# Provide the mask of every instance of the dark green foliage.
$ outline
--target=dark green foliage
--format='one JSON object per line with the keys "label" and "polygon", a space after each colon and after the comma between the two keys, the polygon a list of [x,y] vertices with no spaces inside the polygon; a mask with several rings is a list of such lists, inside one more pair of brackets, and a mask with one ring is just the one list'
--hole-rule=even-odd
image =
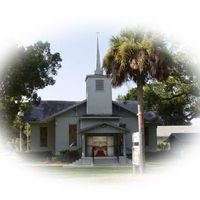
{"label": "dark green foliage", "polygon": [[[199,116],[200,112],[200,88],[198,80],[198,74],[194,68],[195,68],[193,64],[187,60],[185,56],[179,54],[179,56],[177,55],[176,59],[178,62],[177,66],[172,73],[165,82],[161,83],[156,81],[154,81],[144,86],[144,104],[146,110],[152,110],[157,112],[163,118],[165,125],[184,125],[189,124],[192,119]],[[136,89],[132,88],[125,96],[119,96],[118,99],[121,100],[137,100]],[[185,64],[181,66],[181,62]]]}
{"label": "dark green foliage", "polygon": [[62,150],[64,151],[60,151],[61,158],[63,161],[72,162],[80,158],[80,154],[78,150],[73,151],[67,150]]}
{"label": "dark green foliage", "polygon": [[167,150],[169,150],[169,144],[165,142],[159,142],[157,145],[158,150],[162,151]]}
{"label": "dark green foliage", "polygon": [[143,85],[149,81],[156,78],[157,80],[162,81],[166,79],[173,68],[174,65],[173,60],[172,51],[168,48],[168,44],[166,40],[158,34],[153,33],[148,31],[144,31],[137,29],[133,30],[127,30],[123,31],[117,36],[113,36],[110,41],[110,48],[104,58],[103,66],[106,72],[106,74],[110,76],[114,87],[119,86],[126,81],[132,80],[138,83],[138,75],[140,80],[142,79]]}
{"label": "dark green foliage", "polygon": [[27,47],[15,47],[8,58],[4,63],[3,70],[0,77],[0,110],[3,115],[3,119],[10,125],[12,125],[19,111],[23,113],[23,112],[27,106],[27,102],[38,103],[40,102],[40,97],[38,97],[37,92],[38,89],[42,89],[47,86],[55,84],[54,76],[57,75],[57,71],[61,66],[60,62],[62,61],[59,53],[52,54],[50,48],[50,44],[47,42],[44,43],[40,41],[35,44]]}
{"label": "dark green foliage", "polygon": [[138,127],[140,148],[139,159],[140,165],[139,167],[142,174],[143,169],[145,158],[144,129],[144,117],[143,86],[147,84],[153,80],[163,81],[167,79],[174,67],[174,62],[173,53],[169,47],[168,42],[164,38],[157,34],[148,31],[136,30],[127,30],[122,32],[117,36],[111,38],[110,47],[104,58],[103,62],[103,66],[107,74],[111,79],[113,87],[121,86],[125,82],[131,80],[135,82],[137,86],[138,113]]}

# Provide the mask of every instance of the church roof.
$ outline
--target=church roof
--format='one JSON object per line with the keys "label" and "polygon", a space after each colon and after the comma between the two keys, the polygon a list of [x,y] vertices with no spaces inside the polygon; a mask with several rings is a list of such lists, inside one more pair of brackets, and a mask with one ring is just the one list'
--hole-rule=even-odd
{"label": "church roof", "polygon": [[[138,102],[136,101],[130,100],[126,100],[128,101],[118,102],[114,102],[114,104],[118,105],[129,111],[131,111],[131,112],[136,114],[137,116],[137,110]],[[153,111],[145,111],[144,114],[144,119],[152,123],[157,123],[162,124],[163,122],[162,118],[155,112]]]}
{"label": "church roof", "polygon": [[[81,104],[86,102],[85,100],[83,101],[41,101],[39,105],[31,105],[31,106],[27,111],[25,115],[24,120],[30,122],[42,122],[52,117],[54,117],[67,111]],[[113,104],[117,105],[134,114],[137,115],[137,101],[129,101],[121,102],[113,101]],[[162,121],[160,117],[154,112],[150,111],[146,112],[144,114],[145,121],[146,120],[152,123],[162,123]]]}
{"label": "church roof", "polygon": [[84,133],[90,131],[88,130],[93,130],[99,128],[106,127],[110,127],[114,129],[117,129],[123,132],[123,133],[128,132],[130,131],[126,128],[121,127],[114,124],[108,123],[99,123],[101,124],[97,124],[83,129],[81,129],[81,133]]}
{"label": "church roof", "polygon": [[43,121],[56,113],[57,113],[66,109],[79,103],[81,102],[79,101],[41,101],[39,105],[31,105],[31,106],[27,111],[27,112],[24,117],[25,121]]}

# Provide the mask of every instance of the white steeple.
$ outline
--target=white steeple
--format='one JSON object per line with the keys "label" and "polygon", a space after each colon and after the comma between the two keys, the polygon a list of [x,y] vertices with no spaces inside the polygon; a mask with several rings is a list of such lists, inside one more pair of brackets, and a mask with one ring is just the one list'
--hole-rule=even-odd
{"label": "white steeple", "polygon": [[97,32],[97,47],[96,62],[96,67],[95,74],[98,74],[103,75],[103,71],[101,67],[100,59],[99,44],[98,36],[99,32]]}
{"label": "white steeple", "polygon": [[88,115],[112,115],[112,97],[111,80],[105,75],[103,75],[103,71],[101,67],[100,60],[99,44],[98,37],[98,32],[97,34],[97,45],[96,64],[96,69],[94,73],[94,74],[86,76],[86,92],[87,106],[86,111]]}

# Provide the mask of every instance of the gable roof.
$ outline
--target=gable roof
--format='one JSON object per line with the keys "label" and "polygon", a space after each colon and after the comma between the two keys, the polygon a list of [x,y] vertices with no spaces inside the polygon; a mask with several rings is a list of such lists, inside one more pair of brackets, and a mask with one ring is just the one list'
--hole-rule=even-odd
{"label": "gable roof", "polygon": [[[127,101],[122,102],[114,101],[113,102],[114,104],[121,107],[130,112],[131,112],[137,116],[138,110],[137,111],[138,107],[138,102],[136,101],[129,100]],[[144,111],[144,119],[148,121],[149,122],[154,123],[163,124],[163,120],[162,119],[156,112],[150,111]]]}
{"label": "gable roof", "polygon": [[[46,122],[46,121],[59,115],[72,109],[77,106],[81,105],[87,101],[85,100],[81,101],[41,101],[39,105],[32,105],[27,111],[25,115],[24,120],[30,122]],[[122,108],[129,112],[133,113],[136,117],[137,115],[137,105],[138,105],[137,101],[129,101],[121,102],[113,101],[113,104]],[[157,123],[162,124],[162,119],[155,112],[149,111],[144,113],[144,117],[148,122],[153,123]]]}
{"label": "gable roof", "polygon": [[83,129],[81,129],[81,133],[87,132],[88,134],[88,130],[89,131],[99,128],[106,127],[110,127],[114,129],[119,129],[117,130],[124,132],[122,133],[128,132],[130,131],[126,128],[125,128],[118,126],[115,125],[110,123],[99,123],[101,124],[97,124]]}
{"label": "gable roof", "polygon": [[66,110],[75,105],[79,104],[81,102],[79,101],[41,101],[39,105],[31,105],[29,109],[27,111],[24,118],[25,121],[33,122],[34,121],[44,121],[56,113],[63,112],[61,111]]}
{"label": "gable roof", "polygon": [[85,103],[86,103],[86,100],[81,101],[77,102],[76,103],[64,109],[49,116],[44,120],[47,120],[51,118],[55,117],[68,111],[76,107]]}

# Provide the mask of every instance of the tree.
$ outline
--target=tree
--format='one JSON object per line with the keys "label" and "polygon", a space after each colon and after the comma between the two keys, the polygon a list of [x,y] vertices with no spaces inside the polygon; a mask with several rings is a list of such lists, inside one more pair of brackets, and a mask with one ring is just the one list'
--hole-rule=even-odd
{"label": "tree", "polygon": [[[158,82],[159,81],[154,81],[144,86],[144,105],[146,110],[152,110],[157,112],[162,118],[165,125],[185,125],[190,124],[192,119],[199,116],[200,110],[200,87],[198,81],[198,77],[197,73],[194,69],[194,64],[184,55],[179,53],[176,57],[176,61],[181,61],[184,65],[181,64],[174,68],[173,72],[164,83]],[[134,89],[129,90],[127,94],[123,96],[118,97],[119,100],[137,100],[136,88],[132,88]]]}
{"label": "tree", "polygon": [[37,92],[38,89],[42,89],[47,86],[55,84],[54,76],[57,75],[57,71],[61,66],[61,62],[62,60],[59,53],[51,53],[50,45],[48,42],[44,42],[39,41],[33,45],[26,47],[21,47],[15,46],[12,51],[10,56],[4,61],[3,70],[0,77],[0,109],[3,120],[5,122],[10,126],[13,126],[18,113],[24,111],[28,105],[27,102],[38,103],[40,102],[40,97],[38,97]]}
{"label": "tree", "polygon": [[143,86],[147,83],[153,79],[160,81],[166,80],[173,68],[173,52],[169,49],[167,41],[166,41],[157,35],[150,32],[138,30],[125,30],[115,37],[113,36],[110,41],[110,47],[104,58],[103,65],[107,75],[111,78],[113,87],[121,86],[125,81],[133,80],[137,85],[138,114],[138,127],[140,138],[140,162],[139,171],[143,173],[144,162],[145,158],[144,151],[144,120],[143,115],[144,111],[143,104]]}

